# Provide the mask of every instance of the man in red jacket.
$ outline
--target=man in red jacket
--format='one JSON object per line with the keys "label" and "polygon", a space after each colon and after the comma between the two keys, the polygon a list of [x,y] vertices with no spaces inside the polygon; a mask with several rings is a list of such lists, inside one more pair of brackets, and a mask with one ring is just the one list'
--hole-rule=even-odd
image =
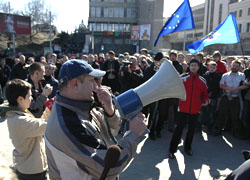
{"label": "man in red jacket", "polygon": [[223,74],[227,72],[226,65],[226,63],[222,61],[221,60],[221,53],[219,51],[215,51],[212,56],[214,61],[217,63],[217,72],[220,72],[218,73]]}
{"label": "man in red jacket", "polygon": [[197,73],[200,67],[200,62],[196,59],[191,59],[189,67],[191,72],[181,75],[185,87],[186,93],[186,97],[187,97],[185,101],[179,100],[179,105],[177,117],[177,126],[174,131],[170,145],[168,157],[171,159],[175,158],[174,154],[177,150],[178,145],[182,135],[183,128],[188,124],[188,129],[184,145],[184,149],[187,155],[192,156],[191,146],[198,118],[202,105],[205,106],[209,104],[209,98],[207,89],[206,80]]}

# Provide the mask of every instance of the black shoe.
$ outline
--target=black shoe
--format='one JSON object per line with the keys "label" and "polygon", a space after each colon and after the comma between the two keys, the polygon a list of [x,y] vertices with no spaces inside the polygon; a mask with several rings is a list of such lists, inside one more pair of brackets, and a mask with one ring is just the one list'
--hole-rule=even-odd
{"label": "black shoe", "polygon": [[243,140],[249,139],[248,138],[247,136],[246,133],[243,133],[245,132],[239,129],[235,129],[234,131],[233,129],[233,135],[237,138]]}
{"label": "black shoe", "polygon": [[212,135],[214,136],[218,136],[221,135],[221,129],[219,128],[214,128],[212,131]]}
{"label": "black shoe", "polygon": [[175,159],[176,158],[174,154],[174,153],[169,152],[168,157],[170,159]]}
{"label": "black shoe", "polygon": [[250,151],[246,150],[244,150],[240,153],[242,153],[245,160],[249,160],[250,158]]}
{"label": "black shoe", "polygon": [[162,136],[161,137],[161,132],[160,131],[156,131],[156,136],[157,138],[161,138]]}
{"label": "black shoe", "polygon": [[155,140],[155,134],[154,133],[150,133],[149,136],[149,137],[151,140]]}
{"label": "black shoe", "polygon": [[168,128],[168,131],[172,133],[173,133],[174,129],[175,128]]}
{"label": "black shoe", "polygon": [[190,150],[185,150],[185,153],[190,156],[194,155],[192,154],[194,153]]}

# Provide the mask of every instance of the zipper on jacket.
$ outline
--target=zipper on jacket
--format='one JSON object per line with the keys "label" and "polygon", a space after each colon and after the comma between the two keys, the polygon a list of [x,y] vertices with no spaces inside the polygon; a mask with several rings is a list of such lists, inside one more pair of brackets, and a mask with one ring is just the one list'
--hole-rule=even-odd
{"label": "zipper on jacket", "polygon": [[191,109],[192,101],[193,91],[194,81],[195,77],[196,76],[192,77],[192,89],[191,94],[190,107],[189,112],[191,115]]}

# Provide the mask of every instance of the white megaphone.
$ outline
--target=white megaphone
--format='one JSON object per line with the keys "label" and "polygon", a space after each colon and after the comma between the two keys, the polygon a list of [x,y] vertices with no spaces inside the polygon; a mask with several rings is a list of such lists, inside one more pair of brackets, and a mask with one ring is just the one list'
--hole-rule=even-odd
{"label": "white megaphone", "polygon": [[134,117],[141,111],[143,107],[151,103],[162,99],[171,98],[178,98],[184,100],[186,99],[186,92],[182,81],[178,73],[170,61],[164,58],[163,57],[163,62],[160,67],[158,71],[147,81],[141,85],[134,89],[131,89],[112,99],[116,107],[119,111],[122,118],[131,120]]}

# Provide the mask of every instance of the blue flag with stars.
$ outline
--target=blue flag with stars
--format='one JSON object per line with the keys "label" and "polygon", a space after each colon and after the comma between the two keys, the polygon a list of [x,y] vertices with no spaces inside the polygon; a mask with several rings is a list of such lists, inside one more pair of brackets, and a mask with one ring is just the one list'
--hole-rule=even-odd
{"label": "blue flag with stars", "polygon": [[164,35],[188,29],[192,29],[195,28],[192,12],[190,6],[189,0],[184,0],[184,1],[174,13],[168,20],[162,28],[156,39],[154,43],[154,45],[155,47],[157,43],[159,38]]}
{"label": "blue flag with stars", "polygon": [[233,13],[231,13],[224,21],[223,23],[222,23],[206,36],[200,40],[197,41],[186,46],[188,50],[191,54],[194,54],[203,50],[204,48],[205,47],[214,44],[232,44],[240,42],[240,38],[237,25],[236,19]]}

